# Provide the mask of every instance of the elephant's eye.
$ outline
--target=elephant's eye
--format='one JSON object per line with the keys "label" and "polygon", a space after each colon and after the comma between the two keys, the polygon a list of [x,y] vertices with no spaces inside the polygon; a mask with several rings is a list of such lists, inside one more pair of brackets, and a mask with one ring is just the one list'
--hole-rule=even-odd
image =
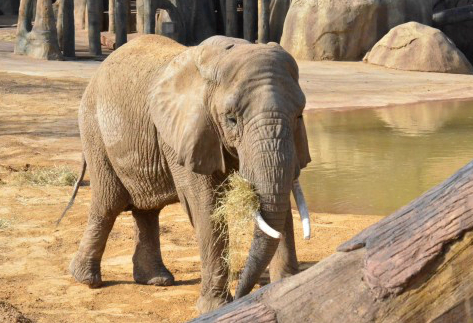
{"label": "elephant's eye", "polygon": [[296,118],[300,119],[303,119],[303,116],[301,115]]}
{"label": "elephant's eye", "polygon": [[237,120],[235,116],[233,115],[229,115],[227,116],[227,120],[229,124],[229,125],[233,127],[234,126],[237,124]]}

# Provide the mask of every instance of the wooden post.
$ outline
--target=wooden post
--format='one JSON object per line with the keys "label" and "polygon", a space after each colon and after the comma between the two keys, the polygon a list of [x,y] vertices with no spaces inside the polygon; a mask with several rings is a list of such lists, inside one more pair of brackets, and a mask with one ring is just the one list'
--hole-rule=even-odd
{"label": "wooden post", "polygon": [[226,0],[226,25],[225,32],[226,36],[233,37],[238,37],[238,30],[237,9],[237,0]]}
{"label": "wooden post", "polygon": [[88,25],[89,52],[94,56],[98,56],[102,54],[101,45],[101,20],[102,8],[101,1],[97,0],[87,0]]}
{"label": "wooden post", "polygon": [[154,34],[155,32],[156,12],[156,8],[153,0],[143,0],[144,14],[144,25],[143,32],[146,34]]}
{"label": "wooden post", "polygon": [[244,39],[249,41],[253,43],[257,40],[257,32],[258,26],[257,28],[258,18],[258,7],[257,0],[243,0],[243,27]]}
{"label": "wooden post", "polygon": [[127,0],[115,0],[115,41],[116,49],[127,42],[127,15],[128,11]]}
{"label": "wooden post", "polygon": [[75,33],[74,10],[74,4],[73,0],[64,0],[63,9],[63,37],[62,41],[63,55],[67,57],[75,57]]}
{"label": "wooden post", "polygon": [[258,43],[264,43],[262,44],[269,42],[269,18],[270,10],[269,8],[270,4],[270,0],[258,0],[258,9],[259,13],[258,22]]}

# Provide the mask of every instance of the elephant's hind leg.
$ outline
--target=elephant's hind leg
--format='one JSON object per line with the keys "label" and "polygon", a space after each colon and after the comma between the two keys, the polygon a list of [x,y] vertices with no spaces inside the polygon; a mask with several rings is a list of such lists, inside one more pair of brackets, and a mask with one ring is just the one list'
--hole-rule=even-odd
{"label": "elephant's hind leg", "polygon": [[155,210],[133,210],[133,216],[135,220],[135,251],[133,257],[133,276],[135,281],[140,284],[156,285],[161,286],[171,286],[174,282],[174,278],[170,271],[165,267],[161,257],[159,231],[159,211]]}
{"label": "elephant's hind leg", "polygon": [[90,171],[91,185],[93,189],[91,205],[87,226],[80,243],[79,249],[72,261],[69,267],[70,272],[77,281],[88,285],[92,288],[100,287],[102,283],[100,265],[110,231],[111,231],[116,218],[129,204],[129,197],[128,193],[121,183],[111,166],[102,158],[92,158],[87,161]]}

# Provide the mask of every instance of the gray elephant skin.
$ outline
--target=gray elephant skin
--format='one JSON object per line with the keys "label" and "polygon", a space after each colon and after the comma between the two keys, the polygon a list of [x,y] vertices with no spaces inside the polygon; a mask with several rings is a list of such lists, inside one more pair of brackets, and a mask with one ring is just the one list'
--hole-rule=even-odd
{"label": "gray elephant skin", "polygon": [[135,249],[133,257],[133,278],[139,284],[172,285],[175,279],[165,266],[161,257],[159,237],[159,211],[167,205],[180,201],[196,232],[201,261],[201,291],[197,306],[199,312],[207,312],[233,299],[226,289],[227,271],[222,259],[225,242],[214,229],[210,218],[216,202],[215,191],[231,172],[238,170],[254,187],[261,201],[260,212],[267,224],[282,234],[280,239],[271,238],[256,227],[247,262],[239,280],[235,298],[248,295],[269,263],[271,282],[298,271],[290,203],[291,185],[310,159],[302,114],[306,100],[298,82],[298,68],[294,59],[277,44],[257,45],[220,37],[189,48],[158,35],[145,35],[134,40],[114,52],[103,62],[85,90],[79,112],[79,123],[84,156],[90,175],[92,198],[88,222],[78,250],[70,265],[70,272],[76,280],[93,288],[102,285],[100,263],[108,237],[116,218],[122,211],[131,210],[135,221]]}

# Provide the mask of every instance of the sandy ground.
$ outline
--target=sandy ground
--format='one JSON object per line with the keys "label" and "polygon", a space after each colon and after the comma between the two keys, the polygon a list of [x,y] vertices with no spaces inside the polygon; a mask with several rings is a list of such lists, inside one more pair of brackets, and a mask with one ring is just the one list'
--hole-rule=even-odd
{"label": "sandy ground", "polygon": [[[163,259],[176,278],[176,286],[162,287],[137,285],[132,280],[133,220],[129,213],[121,214],[110,236],[102,265],[105,287],[93,290],[74,282],[67,270],[69,262],[76,250],[87,220],[87,214],[90,203],[90,187],[82,187],[72,209],[59,227],[53,225],[70,197],[71,187],[37,186],[19,185],[15,179],[18,174],[29,167],[67,165],[78,172],[81,149],[77,124],[77,110],[80,98],[88,80],[100,63],[92,60],[81,60],[73,62],[42,62],[12,55],[11,29],[0,29],[0,302],[0,321],[11,321],[21,313],[38,322],[180,322],[196,317],[195,304],[199,294],[200,268],[198,252],[192,227],[179,205],[168,206],[161,214]],[[355,63],[300,62],[302,86],[307,95],[308,108],[338,108],[385,105],[421,101],[473,97],[473,76],[467,76],[401,72]],[[302,240],[300,223],[295,212],[296,238],[298,254],[302,270],[333,253],[338,245],[363,229],[379,220],[381,216],[311,214],[313,224],[313,237],[309,242]]]}

